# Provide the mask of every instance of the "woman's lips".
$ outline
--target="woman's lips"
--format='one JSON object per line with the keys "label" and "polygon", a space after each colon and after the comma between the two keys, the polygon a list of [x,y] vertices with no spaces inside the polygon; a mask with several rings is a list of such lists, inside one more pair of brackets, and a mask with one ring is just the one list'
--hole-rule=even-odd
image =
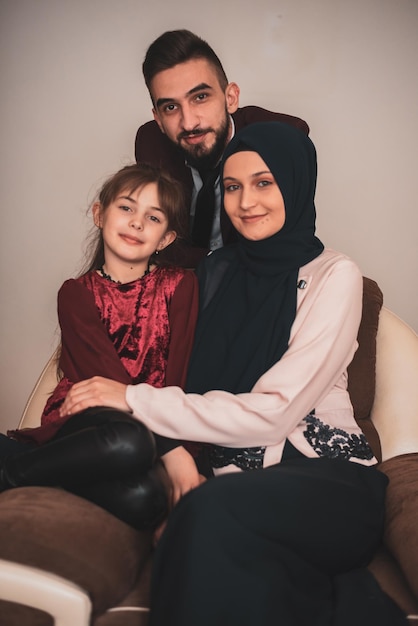
{"label": "woman's lips", "polygon": [[240,218],[243,222],[248,223],[253,223],[258,221],[266,217],[266,214],[261,214],[263,215],[244,215],[240,216]]}

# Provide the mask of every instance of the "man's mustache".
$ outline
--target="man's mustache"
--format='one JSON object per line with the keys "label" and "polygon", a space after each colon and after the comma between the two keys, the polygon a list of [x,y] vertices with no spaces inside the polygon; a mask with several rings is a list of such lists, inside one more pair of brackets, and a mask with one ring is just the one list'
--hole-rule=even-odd
{"label": "man's mustache", "polygon": [[183,131],[177,135],[179,140],[185,138],[192,137],[198,135],[205,134],[209,132],[214,132],[212,128],[204,129],[199,128],[191,131]]}

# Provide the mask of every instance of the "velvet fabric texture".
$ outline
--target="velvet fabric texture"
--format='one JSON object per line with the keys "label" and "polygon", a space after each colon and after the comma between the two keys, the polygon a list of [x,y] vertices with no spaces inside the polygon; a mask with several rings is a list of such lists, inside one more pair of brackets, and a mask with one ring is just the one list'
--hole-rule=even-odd
{"label": "velvet fabric texture", "polygon": [[[232,155],[241,150],[253,151],[259,154],[271,172],[283,196],[286,215],[285,223],[281,230],[269,238],[258,241],[250,241],[239,235],[237,243],[214,252],[213,259],[225,259],[229,265],[218,289],[208,304],[200,311],[186,388],[187,392],[200,393],[215,389],[237,393],[248,392],[262,375],[279,360],[287,349],[290,332],[296,313],[297,280],[299,268],[317,257],[323,250],[323,245],[315,235],[315,220],[316,216],[314,200],[317,170],[315,149],[313,143],[303,132],[280,122],[255,123],[240,131],[227,146],[221,165],[221,189],[225,162]],[[210,279],[204,264],[198,273],[203,284]]]}

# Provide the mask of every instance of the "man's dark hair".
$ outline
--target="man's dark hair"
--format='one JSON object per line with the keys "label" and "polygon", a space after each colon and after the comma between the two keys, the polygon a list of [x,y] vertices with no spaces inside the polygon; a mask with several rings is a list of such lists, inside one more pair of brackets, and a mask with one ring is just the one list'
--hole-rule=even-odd
{"label": "man's dark hair", "polygon": [[193,59],[205,59],[213,66],[216,71],[221,88],[225,90],[228,80],[222,65],[218,57],[208,43],[188,30],[182,29],[181,30],[167,31],[160,36],[149,46],[142,66],[144,78],[149,91],[151,83],[156,74]]}

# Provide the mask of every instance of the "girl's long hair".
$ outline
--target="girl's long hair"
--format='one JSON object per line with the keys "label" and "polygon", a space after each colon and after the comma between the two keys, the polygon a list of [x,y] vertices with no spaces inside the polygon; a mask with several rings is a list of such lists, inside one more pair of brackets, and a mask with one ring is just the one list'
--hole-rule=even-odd
{"label": "girl's long hair", "polygon": [[[174,230],[177,234],[176,240],[169,246],[170,254],[166,253],[167,248],[159,252],[158,256],[153,255],[150,262],[162,265],[167,263],[167,257],[174,258],[173,249],[179,241],[186,239],[188,215],[184,194],[181,184],[160,169],[147,164],[139,163],[124,167],[106,181],[102,187],[95,201],[100,203],[102,212],[105,212],[109,205],[123,192],[129,195],[139,188],[154,182],[157,186],[160,207],[167,217],[168,225],[167,230]],[[102,231],[95,226],[88,237],[86,248],[86,259],[82,269],[80,275],[99,268],[104,264],[104,244]]]}

